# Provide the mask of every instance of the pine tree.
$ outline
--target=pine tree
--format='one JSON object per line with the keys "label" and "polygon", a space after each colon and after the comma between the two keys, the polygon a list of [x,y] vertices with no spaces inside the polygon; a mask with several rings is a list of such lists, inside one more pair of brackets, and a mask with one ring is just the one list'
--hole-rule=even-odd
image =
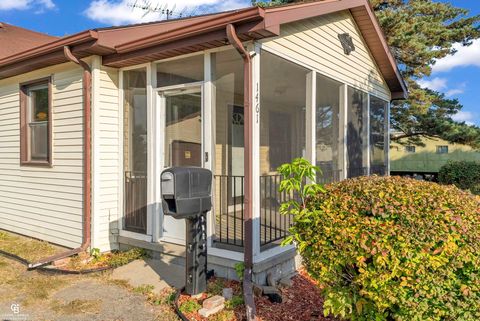
{"label": "pine tree", "polygon": [[[439,137],[451,142],[467,144],[480,149],[480,128],[453,121],[452,116],[459,112],[463,107],[457,99],[449,99],[442,93],[423,88],[417,83],[420,79],[430,76],[435,61],[455,53],[453,45],[458,42],[466,46],[471,44],[472,40],[480,37],[480,16],[469,16],[468,10],[455,7],[448,3],[438,2],[431,0],[370,0],[393,54],[396,59],[409,90],[409,99],[401,101],[397,101],[392,104],[391,117],[392,128],[402,134],[392,138],[410,144],[420,144],[421,136],[432,137]],[[269,6],[302,1],[288,0],[274,0],[263,2],[252,2],[256,5],[263,6]]]}

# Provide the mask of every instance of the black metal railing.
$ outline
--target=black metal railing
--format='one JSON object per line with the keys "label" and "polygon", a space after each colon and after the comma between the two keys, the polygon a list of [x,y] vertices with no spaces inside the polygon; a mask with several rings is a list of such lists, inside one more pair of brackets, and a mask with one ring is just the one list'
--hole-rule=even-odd
{"label": "black metal railing", "polygon": [[237,246],[243,247],[244,231],[243,221],[244,219],[244,176],[214,175],[215,187],[215,218],[216,222],[215,227],[215,232],[214,243]]}
{"label": "black metal railing", "polygon": [[387,169],[385,165],[372,165],[370,168],[370,175],[372,175],[385,176],[387,173]]}
{"label": "black metal railing", "polygon": [[264,176],[260,176],[260,245],[265,246],[283,239],[289,234],[289,228],[291,227],[293,220],[292,215],[282,215],[280,212],[280,207],[282,203],[299,198],[298,193],[292,193],[280,192],[280,183],[283,179],[282,175],[266,175]]}
{"label": "black metal railing", "polygon": [[129,231],[146,234],[147,224],[147,176],[145,172],[137,172],[127,171],[125,174],[125,190],[124,194],[125,196],[124,203],[125,207],[124,224],[124,229]]}
{"label": "black metal railing", "polygon": [[353,178],[363,176],[367,176],[368,174],[368,167],[362,167],[358,168],[352,167],[347,168],[348,178]]}
{"label": "black metal railing", "polygon": [[317,174],[316,182],[320,184],[327,184],[337,182],[341,180],[342,176],[342,170],[323,169],[321,165],[320,167],[322,171],[322,172]]}
{"label": "black metal railing", "polygon": [[[244,176],[218,175],[214,175],[215,193],[215,203],[214,207],[215,215],[215,234],[213,240],[216,246],[226,246],[230,249],[243,247],[244,243]],[[281,215],[280,210],[281,204],[293,199],[300,200],[298,193],[292,193],[280,192],[280,183],[282,180],[282,176],[277,174],[260,176],[260,205],[259,209],[260,213],[260,246],[264,248],[276,243],[288,236],[290,228],[293,222],[292,215]],[[317,182],[322,184],[326,184],[342,180],[342,170],[332,170],[327,168],[322,170],[322,175],[318,175]],[[367,175],[369,168],[348,168],[349,177],[354,177]],[[385,173],[385,166],[377,166],[371,168],[371,174]]]}

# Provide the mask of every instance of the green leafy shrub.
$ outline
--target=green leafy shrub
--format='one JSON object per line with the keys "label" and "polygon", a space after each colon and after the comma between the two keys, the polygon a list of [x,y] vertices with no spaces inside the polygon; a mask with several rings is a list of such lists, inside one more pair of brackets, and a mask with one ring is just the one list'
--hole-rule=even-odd
{"label": "green leafy shrub", "polygon": [[[284,205],[282,210],[295,213],[292,235],[308,271],[323,287],[325,299],[323,312],[352,320],[400,320],[404,321],[445,320],[480,320],[480,198],[455,187],[397,177],[363,177],[328,185],[325,192],[310,196],[302,203]],[[285,175],[291,179],[296,175]],[[293,185],[285,182],[284,187]]]}
{"label": "green leafy shrub", "polygon": [[460,188],[465,190],[469,190],[475,194],[480,195],[480,163],[471,161],[451,161],[442,167],[439,172],[439,182],[443,184],[452,184]]}

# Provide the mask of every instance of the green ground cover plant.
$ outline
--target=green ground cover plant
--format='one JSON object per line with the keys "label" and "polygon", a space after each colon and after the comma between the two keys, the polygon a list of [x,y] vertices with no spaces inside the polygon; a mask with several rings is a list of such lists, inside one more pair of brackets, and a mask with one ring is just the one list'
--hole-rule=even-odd
{"label": "green ground cover plant", "polygon": [[317,169],[304,160],[296,160],[291,164],[283,165],[279,171],[286,177],[281,186],[284,191],[299,191],[301,199],[282,205],[282,212],[294,214],[294,224],[291,230],[292,237],[285,242],[295,242],[310,275],[322,285],[325,298],[324,313],[352,320],[399,320],[403,321],[456,320],[474,321],[480,319],[480,224],[480,198],[455,187],[397,177],[362,177],[328,185],[325,190],[302,183],[305,177],[310,178]]}
{"label": "green ground cover plant", "polygon": [[443,184],[454,185],[462,189],[471,191],[473,194],[480,195],[480,163],[472,161],[450,161],[440,169],[439,174],[439,182]]}

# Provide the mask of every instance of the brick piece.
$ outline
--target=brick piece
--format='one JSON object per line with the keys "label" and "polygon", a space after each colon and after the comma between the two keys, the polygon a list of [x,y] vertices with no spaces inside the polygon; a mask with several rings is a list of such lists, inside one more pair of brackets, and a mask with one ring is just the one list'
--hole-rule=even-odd
{"label": "brick piece", "polygon": [[202,303],[204,309],[210,310],[219,306],[224,305],[225,302],[225,298],[221,296],[217,295],[214,296],[209,298],[203,301],[203,305]]}
{"label": "brick piece", "polygon": [[202,308],[198,311],[199,315],[203,317],[203,318],[207,318],[212,315],[217,313],[223,310],[225,306],[226,305],[222,304],[220,305],[210,309]]}

